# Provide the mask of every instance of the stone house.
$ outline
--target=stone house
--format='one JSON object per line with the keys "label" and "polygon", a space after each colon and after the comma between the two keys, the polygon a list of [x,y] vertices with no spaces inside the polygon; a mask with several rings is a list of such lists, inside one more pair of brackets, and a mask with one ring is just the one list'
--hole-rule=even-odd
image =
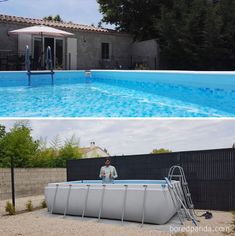
{"label": "stone house", "polygon": [[[143,64],[150,69],[158,69],[158,48],[156,40],[152,40],[141,42],[133,42],[133,37],[129,34],[118,32],[114,30],[96,27],[94,26],[71,23],[48,21],[40,19],[27,18],[7,15],[0,15],[0,70],[20,70],[24,69],[24,56],[25,46],[29,45],[32,60],[36,62],[41,51],[41,44],[45,48],[50,45],[53,52],[54,64],[57,69],[73,70],[106,69],[130,69],[134,68],[136,64]],[[28,35],[21,35],[17,36],[9,35],[9,31],[31,26],[35,25],[44,25],[70,32],[75,35],[67,38],[46,36],[41,37]]]}
{"label": "stone house", "polygon": [[100,148],[102,147],[96,146],[95,142],[91,142],[90,145],[90,147],[86,147],[80,148],[81,152],[82,152],[83,158],[87,158],[104,157],[108,157],[110,156],[108,152],[107,151],[107,150]]}

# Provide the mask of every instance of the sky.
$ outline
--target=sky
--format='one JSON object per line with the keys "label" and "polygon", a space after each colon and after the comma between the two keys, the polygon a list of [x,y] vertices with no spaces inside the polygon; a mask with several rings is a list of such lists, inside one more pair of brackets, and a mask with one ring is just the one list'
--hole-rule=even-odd
{"label": "sky", "polygon": [[[80,146],[89,146],[90,142],[95,141],[97,145],[103,148],[107,148],[111,155],[120,155],[143,154],[149,153],[156,148],[166,148],[175,151],[204,150],[208,149],[231,148],[235,140],[235,120],[210,120],[205,119],[193,120],[184,119],[178,120],[173,119],[165,120],[160,119],[152,120],[120,120],[116,119],[98,120],[44,120],[31,120],[30,124],[33,130],[32,134],[35,139],[39,139],[40,137],[47,138],[48,142],[51,140],[58,134],[62,140],[70,137],[74,134],[78,138],[80,138]],[[0,124],[5,125],[8,131],[13,126],[16,121],[14,120],[0,120]]]}
{"label": "sky", "polygon": [[97,25],[102,18],[102,16],[99,11],[99,4],[94,0],[7,0],[9,1],[0,3],[0,14],[3,14],[19,16],[35,18],[42,18],[49,15],[54,15],[59,14],[64,21],[71,21],[75,23],[86,24],[93,24]]}

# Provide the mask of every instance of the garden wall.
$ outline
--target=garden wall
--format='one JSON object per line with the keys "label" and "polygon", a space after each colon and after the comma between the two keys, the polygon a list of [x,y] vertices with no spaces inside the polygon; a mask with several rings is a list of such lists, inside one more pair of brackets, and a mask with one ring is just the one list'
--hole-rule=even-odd
{"label": "garden wall", "polygon": [[[44,193],[44,188],[48,183],[53,182],[61,182],[66,181],[66,169],[62,169],[57,168],[53,169],[44,169],[36,168],[34,169],[15,169],[15,184],[16,198],[29,196],[40,195]],[[0,168],[0,200],[3,200],[11,198],[11,170],[6,168]]]}

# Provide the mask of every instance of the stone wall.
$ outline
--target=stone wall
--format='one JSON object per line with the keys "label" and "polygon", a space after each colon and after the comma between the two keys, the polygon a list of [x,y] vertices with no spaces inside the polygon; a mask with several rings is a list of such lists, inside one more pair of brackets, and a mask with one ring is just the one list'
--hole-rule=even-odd
{"label": "stone wall", "polygon": [[18,24],[4,23],[3,25],[1,22],[0,27],[0,51],[15,51],[15,53],[18,49],[18,45],[17,36],[10,36],[8,33],[9,31],[18,29],[23,26]]}
{"label": "stone wall", "polygon": [[138,42],[133,43],[132,48],[132,63],[135,64],[145,64],[148,68],[152,70],[159,69],[159,49],[157,41],[153,39],[154,40],[150,40]]}
{"label": "stone wall", "polygon": [[[74,32],[78,41],[77,64],[77,69],[112,69],[120,66],[124,69],[128,69],[131,64],[131,47],[133,39],[130,35],[119,33],[107,33],[85,32]],[[111,56],[110,60],[105,61],[101,59],[101,47],[102,43],[110,43],[110,56]]]}
{"label": "stone wall", "polygon": [[[15,169],[15,186],[16,196],[17,198],[22,197],[30,196],[39,195],[44,193],[44,187],[49,183],[66,181],[66,169],[42,169],[37,168],[33,169]],[[4,169],[0,168],[0,200],[3,200],[11,198],[11,170],[9,169]]]}

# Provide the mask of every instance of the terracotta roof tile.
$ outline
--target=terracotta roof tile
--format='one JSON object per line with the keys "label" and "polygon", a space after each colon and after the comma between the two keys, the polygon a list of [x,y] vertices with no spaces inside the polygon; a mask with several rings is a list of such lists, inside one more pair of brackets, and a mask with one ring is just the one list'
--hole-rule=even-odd
{"label": "terracotta roof tile", "polygon": [[41,19],[37,19],[21,17],[6,15],[1,15],[0,13],[0,22],[10,22],[15,23],[13,22],[19,23],[23,23],[31,25],[44,25],[53,27],[57,27],[67,29],[84,31],[103,32],[115,32],[117,31],[109,29],[96,27],[95,26],[78,24],[72,23],[60,22],[43,20]]}

